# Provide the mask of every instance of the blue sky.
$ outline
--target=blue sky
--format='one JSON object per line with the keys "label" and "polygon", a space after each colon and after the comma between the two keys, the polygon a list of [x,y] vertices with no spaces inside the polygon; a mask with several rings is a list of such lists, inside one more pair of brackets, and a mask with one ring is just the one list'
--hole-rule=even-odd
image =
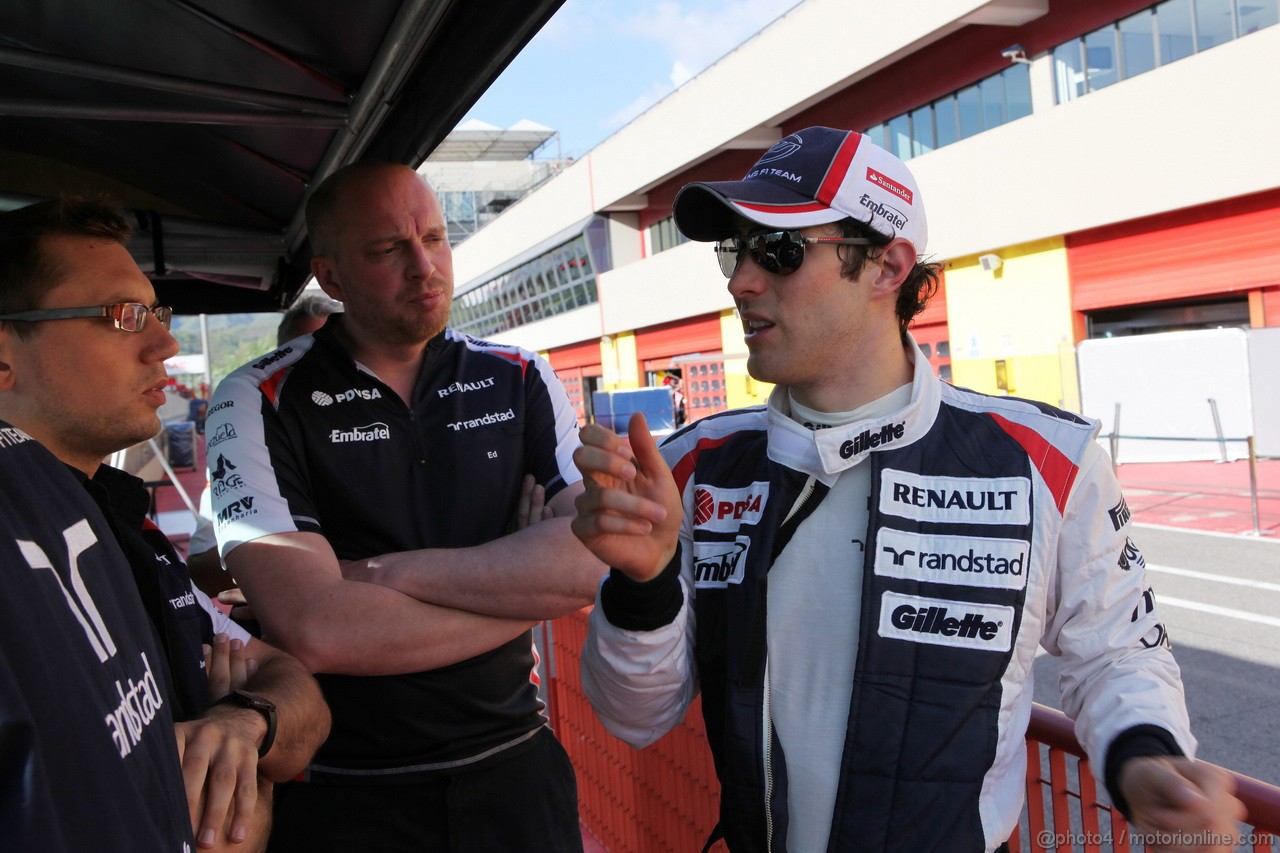
{"label": "blue sky", "polygon": [[553,140],[538,156],[580,156],[673,90],[797,4],[798,0],[567,0],[463,120],[480,120],[506,129],[524,118],[560,132],[560,151]]}

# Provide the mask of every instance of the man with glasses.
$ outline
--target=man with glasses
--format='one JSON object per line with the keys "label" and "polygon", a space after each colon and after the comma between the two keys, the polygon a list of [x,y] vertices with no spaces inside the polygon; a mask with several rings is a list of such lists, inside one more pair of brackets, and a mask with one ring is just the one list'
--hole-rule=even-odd
{"label": "man with glasses", "polygon": [[[301,780],[280,788],[272,850],[407,850],[560,851],[581,849],[574,771],[542,712],[530,626],[589,605],[605,568],[571,535],[568,519],[581,486],[570,456],[577,445],[577,417],[550,365],[531,351],[471,338],[446,327],[453,296],[452,258],[441,204],[423,178],[404,165],[366,161],[337,170],[314,190],[306,203],[314,273],[322,290],[345,305],[323,328],[237,370],[220,383],[211,406],[207,430],[228,432],[209,466],[234,465],[238,485],[213,495],[221,553],[264,630],[316,671],[334,714],[333,733]],[[543,498],[554,519],[532,510]]]}
{"label": "man with glasses", "polygon": [[[23,499],[35,505],[56,505],[68,487],[91,499],[98,514],[86,523],[109,530],[115,541],[109,547],[129,564],[154,647],[163,651],[136,682],[150,686],[146,698],[126,687],[122,758],[139,735],[139,724],[164,707],[164,720],[176,719],[177,753],[187,790],[188,819],[201,849],[225,844],[236,849],[258,849],[265,840],[272,782],[295,776],[328,732],[329,715],[315,682],[295,659],[247,635],[195,588],[177,552],[146,515],[150,497],[140,480],[102,463],[106,456],[154,436],[160,427],[156,412],[165,401],[165,359],[179,350],[168,328],[173,311],[155,304],[154,288],[124,247],[132,229],[119,210],[95,199],[65,199],[38,203],[0,216],[0,416],[18,435],[36,440],[64,464],[64,477],[26,483]],[[82,621],[97,622],[88,587],[74,578],[76,561],[72,560],[70,583]],[[114,807],[110,800],[78,804],[91,817]],[[69,690],[66,702],[81,701]]]}
{"label": "man with glasses", "polygon": [[928,233],[920,190],[906,165],[857,133],[815,126],[790,135],[766,152],[742,181],[688,184],[675,198],[674,222],[689,239],[712,242],[743,325],[750,375],[776,385],[766,406],[712,415],[673,435],[658,450],[639,416],[630,424],[629,444],[601,427],[587,426],[575,458],[586,480],[573,530],[613,570],[601,588],[583,655],[583,686],[609,731],[638,747],[651,743],[679,722],[698,691],[722,789],[720,832],[736,851],[914,850],[979,851],[1003,848],[1018,822],[1024,790],[1024,737],[1031,704],[1030,670],[1038,645],[1063,658],[1063,702],[1114,802],[1144,831],[1203,833],[1187,847],[1228,848],[1242,810],[1225,773],[1189,759],[1194,750],[1179,676],[1136,549],[1118,483],[1095,440],[1098,424],[1043,404],[978,394],[940,382],[907,330],[937,285],[938,266],[921,261]]}

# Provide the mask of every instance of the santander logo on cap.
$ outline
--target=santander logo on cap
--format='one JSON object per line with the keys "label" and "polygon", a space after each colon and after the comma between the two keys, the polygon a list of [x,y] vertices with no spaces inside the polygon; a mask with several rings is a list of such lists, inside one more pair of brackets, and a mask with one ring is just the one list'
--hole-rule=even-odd
{"label": "santander logo on cap", "polygon": [[900,197],[908,204],[913,204],[913,193],[909,188],[871,167],[867,167],[866,174],[867,181],[880,187]]}

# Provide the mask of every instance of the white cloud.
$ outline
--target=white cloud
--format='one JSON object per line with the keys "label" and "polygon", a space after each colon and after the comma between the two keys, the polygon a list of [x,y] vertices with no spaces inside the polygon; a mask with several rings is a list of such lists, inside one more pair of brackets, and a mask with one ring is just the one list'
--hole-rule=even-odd
{"label": "white cloud", "polygon": [[672,65],[670,79],[676,87],[699,73],[797,4],[798,0],[717,0],[681,3],[668,0],[659,3],[645,15],[633,15],[621,22],[622,32],[657,43],[670,57]]}

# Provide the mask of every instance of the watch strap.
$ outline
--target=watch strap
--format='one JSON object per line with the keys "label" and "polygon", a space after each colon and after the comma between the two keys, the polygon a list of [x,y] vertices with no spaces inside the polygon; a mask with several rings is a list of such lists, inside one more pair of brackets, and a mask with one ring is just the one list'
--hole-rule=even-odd
{"label": "watch strap", "polygon": [[274,703],[258,695],[239,689],[235,689],[219,699],[213,704],[231,704],[256,711],[265,719],[267,726],[263,739],[258,749],[258,755],[259,759],[263,758],[270,750],[274,742],[277,726],[277,711]]}

